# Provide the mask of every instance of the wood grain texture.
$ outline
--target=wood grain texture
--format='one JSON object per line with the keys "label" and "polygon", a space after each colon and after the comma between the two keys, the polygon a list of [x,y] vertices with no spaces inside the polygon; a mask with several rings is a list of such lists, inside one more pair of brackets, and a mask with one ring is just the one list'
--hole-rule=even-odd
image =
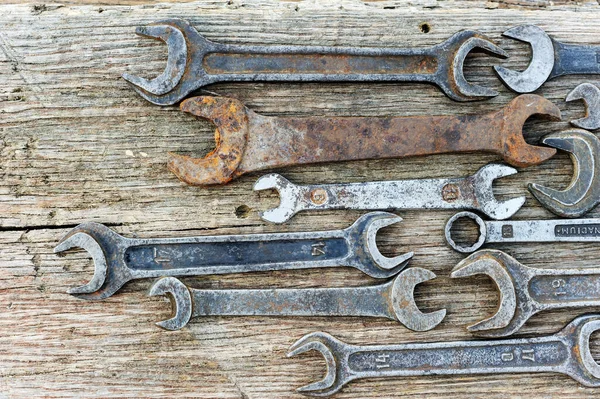
{"label": "wood grain texture", "polygon": [[[467,27],[487,33],[512,55],[508,67],[524,68],[530,56],[526,45],[499,37],[506,28],[521,23],[537,23],[559,40],[574,43],[598,43],[598,2],[492,1],[335,2],[288,2],[231,0],[194,3],[114,6],[107,0],[91,5],[1,5],[0,15],[0,398],[135,397],[265,398],[301,398],[293,389],[321,377],[325,362],[313,353],[290,359],[284,355],[294,341],[310,331],[327,331],[352,344],[472,339],[464,327],[495,311],[497,297],[492,285],[485,277],[451,281],[447,274],[462,257],[445,246],[442,229],[453,212],[402,212],[403,222],[383,230],[378,239],[386,255],[415,251],[412,265],[432,269],[439,278],[416,288],[417,303],[425,312],[445,307],[449,314],[439,327],[429,332],[412,332],[392,321],[362,318],[203,318],[176,332],[163,332],[152,323],[168,316],[168,302],[145,296],[152,281],[134,281],[105,302],[83,302],[64,293],[67,288],[88,281],[93,271],[92,261],[80,250],[59,258],[51,251],[63,234],[86,219],[107,224],[125,236],[150,237],[335,229],[349,226],[361,213],[338,211],[302,213],[283,226],[264,224],[256,213],[277,204],[275,193],[255,193],[250,189],[260,174],[249,174],[224,187],[202,188],[185,186],[166,170],[167,150],[200,156],[213,148],[213,127],[180,112],[177,107],[157,108],[138,97],[119,76],[124,72],[153,77],[165,67],[166,48],[160,43],[135,36],[135,26],[170,17],[184,17],[212,41],[240,44],[307,44],[355,46],[430,46]],[[207,91],[238,98],[255,111],[268,115],[399,115],[480,113],[495,110],[514,97],[491,73],[496,60],[479,54],[467,62],[469,80],[499,89],[501,95],[486,102],[455,104],[433,86],[417,84],[322,84],[232,83],[211,85]],[[563,375],[504,375],[363,380],[350,383],[336,398],[399,397],[456,398],[471,397],[588,398],[598,394]],[[299,184],[469,175],[496,157],[474,154],[297,167],[277,171]],[[316,287],[375,284],[356,270],[333,269],[324,271],[292,271],[183,279],[198,288]],[[501,196],[527,195],[527,202],[515,218],[549,218],[553,215],[539,206],[526,190],[528,181],[560,188],[568,183],[573,169],[566,154],[560,154],[548,162],[498,182],[496,192]],[[598,251],[595,244],[497,245],[527,265],[545,267],[597,265]],[[564,103],[565,95],[584,78],[566,77],[548,82],[539,92],[553,101],[563,110],[563,122],[528,121],[525,129],[528,142],[568,127],[567,121],[584,115],[581,103]],[[536,316],[522,329],[522,335],[554,333],[580,312],[575,310],[547,312]],[[600,341],[595,340],[591,348],[600,358]],[[426,22],[430,33],[421,33]],[[598,209],[588,216],[600,216]]]}

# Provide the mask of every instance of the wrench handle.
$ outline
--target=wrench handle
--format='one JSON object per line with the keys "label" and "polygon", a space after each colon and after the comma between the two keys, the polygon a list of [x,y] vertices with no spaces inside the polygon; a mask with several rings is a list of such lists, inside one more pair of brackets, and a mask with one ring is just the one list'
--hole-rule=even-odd
{"label": "wrench handle", "polygon": [[528,285],[529,294],[533,300],[537,302],[542,309],[551,309],[573,307],[600,306],[600,269],[575,269],[571,270],[559,269],[536,269],[539,273],[532,277]]}
{"label": "wrench handle", "polygon": [[191,290],[193,299],[193,310],[192,317],[216,315],[243,316],[350,316],[383,317],[390,319],[396,319],[392,312],[392,307],[385,301],[390,297],[385,295],[390,289],[390,282],[376,286],[348,288],[298,289],[270,289],[234,290]]}
{"label": "wrench handle", "polygon": [[346,265],[345,259],[352,254],[352,248],[343,231],[329,231],[331,232],[275,234],[244,236],[197,237],[178,239],[163,239],[131,240],[123,255],[126,265],[131,271],[133,278],[219,274],[243,272],[309,268],[316,267],[341,266]]}
{"label": "wrench handle", "polygon": [[475,374],[560,371],[562,366],[568,362],[570,353],[565,343],[554,337],[543,337],[542,338],[493,341],[475,341],[378,346],[352,347],[348,359],[349,375],[361,377],[378,377],[434,375]]}
{"label": "wrench handle", "polygon": [[583,74],[600,74],[600,46],[584,45],[576,45],[564,44],[553,40],[555,51],[555,63],[549,78],[566,75]]}
{"label": "wrench handle", "polygon": [[490,243],[517,242],[600,242],[600,219],[577,219],[575,220],[551,220],[529,221],[493,221],[485,222],[487,232],[485,242]]}

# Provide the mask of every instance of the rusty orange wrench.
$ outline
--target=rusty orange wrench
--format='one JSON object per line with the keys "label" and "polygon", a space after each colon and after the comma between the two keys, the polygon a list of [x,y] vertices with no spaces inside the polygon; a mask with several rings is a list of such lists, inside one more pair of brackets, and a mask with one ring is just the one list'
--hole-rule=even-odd
{"label": "rusty orange wrench", "polygon": [[560,120],[560,111],[554,104],[542,97],[531,94],[523,94],[514,99],[499,111],[481,115],[445,116],[375,117],[270,117],[257,114],[244,106],[240,101],[230,98],[205,96],[191,98],[181,103],[181,110],[212,122],[218,127],[215,132],[216,148],[203,159],[169,153],[168,167],[180,180],[193,185],[209,185],[226,183],[245,173],[292,165],[355,160],[408,157],[447,153],[486,152],[498,154],[508,163],[514,166],[523,167],[539,164],[556,154],[554,148],[529,145],[523,138],[523,124],[531,115],[539,115],[554,120]]}

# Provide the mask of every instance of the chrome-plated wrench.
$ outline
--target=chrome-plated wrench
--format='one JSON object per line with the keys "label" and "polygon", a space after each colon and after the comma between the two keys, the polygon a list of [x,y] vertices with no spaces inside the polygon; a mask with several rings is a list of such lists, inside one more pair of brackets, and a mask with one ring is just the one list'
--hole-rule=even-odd
{"label": "chrome-plated wrench", "polygon": [[293,184],[279,174],[271,174],[263,176],[254,184],[254,191],[273,189],[279,191],[280,203],[277,208],[261,212],[260,216],[263,220],[275,223],[284,223],[301,210],[343,209],[368,210],[405,209],[469,209],[478,210],[495,219],[506,219],[518,211],[525,201],[525,196],[505,201],[497,201],[493,195],[492,184],[495,179],[515,174],[517,170],[509,166],[498,164],[488,164],[471,176],[460,178],[421,179],[343,184],[331,184],[300,186]]}
{"label": "chrome-plated wrench", "polygon": [[192,317],[209,316],[302,316],[306,317],[325,316],[347,316],[380,317],[398,321],[410,329],[417,331],[431,330],[442,321],[446,313],[445,309],[426,314],[422,313],[415,304],[413,293],[415,285],[436,278],[433,272],[420,268],[408,268],[391,281],[371,286],[331,288],[275,289],[237,289],[207,290],[190,288],[174,277],[166,277],[157,281],[151,289],[149,296],[169,294],[173,310],[173,318],[156,323],[159,326],[168,330],[177,330],[185,326]]}
{"label": "chrome-plated wrench", "polygon": [[[445,229],[445,236],[449,245],[458,252],[469,253],[476,251],[485,243],[512,243],[517,242],[521,243],[538,242],[600,242],[600,219],[578,219],[566,220],[562,219],[550,220],[492,221],[484,221],[477,215],[471,212],[465,211],[456,214],[448,220]],[[476,242],[470,246],[459,245],[453,239],[451,234],[453,225],[459,218],[470,218],[478,224],[479,230],[479,236]]]}
{"label": "chrome-plated wrench", "polygon": [[151,239],[132,239],[121,236],[103,225],[89,222],[81,224],[69,232],[53,251],[59,253],[78,246],[87,250],[94,260],[95,268],[94,276],[88,284],[71,289],[67,292],[84,299],[103,299],[112,295],[127,282],[134,279],[174,276],[191,276],[248,272],[346,266],[356,268],[374,278],[387,278],[395,275],[402,270],[412,256],[412,252],[391,258],[384,257],[377,248],[376,237],[377,230],[403,220],[394,214],[383,212],[372,212],[361,217],[351,226],[342,230],[311,232],[211,236]]}
{"label": "chrome-plated wrench", "polygon": [[551,372],[565,374],[587,387],[600,387],[600,367],[593,358],[589,347],[590,335],[600,329],[600,315],[584,315],[575,319],[558,333],[548,336],[517,339],[423,343],[414,343],[395,345],[351,345],[343,342],[324,332],[309,333],[291,346],[288,358],[311,350],[319,351],[325,359],[327,367],[326,375],[322,380],[299,388],[298,391],[311,396],[328,396],[338,391],[348,382],[362,378],[381,378],[432,375],[450,375]]}

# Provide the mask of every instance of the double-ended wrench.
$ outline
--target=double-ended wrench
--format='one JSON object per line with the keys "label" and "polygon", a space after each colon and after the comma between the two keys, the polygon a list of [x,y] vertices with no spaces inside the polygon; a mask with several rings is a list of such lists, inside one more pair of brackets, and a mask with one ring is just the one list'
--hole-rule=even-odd
{"label": "double-ended wrench", "polygon": [[278,191],[280,198],[279,207],[261,212],[261,219],[274,223],[284,223],[297,213],[304,210],[347,209],[359,210],[418,209],[466,209],[477,210],[494,219],[507,219],[518,211],[525,201],[525,196],[503,201],[496,201],[491,185],[495,179],[515,174],[517,170],[509,166],[498,164],[488,164],[471,176],[460,178],[421,179],[341,184],[327,184],[303,186],[295,185],[280,175],[276,174],[265,175],[258,179],[254,186],[255,191],[274,189]]}
{"label": "double-ended wrench", "polygon": [[185,326],[192,317],[209,316],[299,316],[303,317],[336,316],[380,317],[398,321],[411,330],[426,331],[433,329],[442,321],[446,313],[445,309],[425,314],[420,311],[416,305],[413,297],[414,287],[418,284],[435,278],[435,273],[421,268],[407,268],[391,281],[381,284],[371,286],[330,288],[279,289],[243,289],[203,290],[190,288],[174,277],[166,277],[157,281],[150,290],[149,296],[168,295],[173,308],[173,318],[156,323],[160,327],[169,330],[177,330]]}
{"label": "double-ended wrench", "polygon": [[[600,242],[600,219],[579,219],[567,220],[563,219],[549,220],[518,220],[496,221],[485,221],[477,215],[467,210],[456,214],[449,219],[445,228],[445,236],[448,243],[454,250],[463,253],[472,253],[486,243],[527,243],[550,242]],[[462,218],[468,218],[473,220],[477,223],[480,235],[474,244],[467,246],[456,243],[452,237],[452,229],[455,222]]]}
{"label": "double-ended wrench", "polygon": [[134,239],[121,236],[102,224],[88,222],[81,224],[66,234],[53,252],[58,253],[77,247],[84,249],[91,255],[95,266],[94,277],[86,284],[67,291],[83,299],[94,300],[104,299],[112,295],[127,282],[134,279],[174,276],[193,276],[249,272],[347,266],[355,268],[374,278],[388,278],[400,272],[412,256],[411,252],[391,258],[385,257],[377,249],[376,234],[380,229],[403,220],[394,214],[383,212],[373,212],[362,216],[352,225],[346,229],[329,231],[190,237],[180,238]]}
{"label": "double-ended wrench", "polygon": [[600,306],[600,268],[585,267],[579,268],[567,268],[563,266],[559,268],[534,268],[523,265],[509,255],[497,250],[482,250],[469,256],[456,265],[451,274],[451,278],[459,278],[482,274],[491,278],[495,283],[499,293],[500,302],[496,313],[488,318],[468,327],[468,330],[478,335],[492,338],[511,335],[520,329],[530,317],[542,311],[554,309],[577,308]]}
{"label": "double-ended wrench", "polygon": [[528,144],[523,138],[523,123],[533,115],[541,115],[553,120],[560,120],[560,111],[554,104],[540,96],[528,94],[516,97],[501,110],[481,115],[440,116],[374,117],[269,117],[256,114],[237,100],[223,97],[197,97],[185,100],[181,105],[181,110],[213,122],[217,127],[215,134],[216,148],[203,159],[170,153],[167,166],[179,178],[188,184],[197,185],[223,184],[246,173],[279,167],[327,162],[406,157],[451,153],[486,152],[497,154],[511,166],[524,167],[539,164],[555,154],[556,149]]}
{"label": "double-ended wrench", "polygon": [[470,83],[465,78],[463,72],[464,61],[470,51],[482,51],[490,55],[502,58],[509,57],[506,52],[492,43],[487,37],[475,31],[465,30],[458,32],[444,42],[429,48],[414,49],[380,48],[355,48],[312,46],[251,46],[220,44],[209,41],[201,35],[186,21],[179,19],[168,19],[137,28],[136,33],[142,36],[158,39],[166,43],[168,48],[167,67],[161,75],[151,80],[123,73],[123,78],[145,99],[157,105],[173,105],[195,90],[212,83],[232,81],[338,82],[342,81],[365,82],[393,81],[406,82],[422,82],[436,85],[449,97],[457,101],[471,101],[498,95],[494,90]]}
{"label": "double-ended wrench", "polygon": [[320,352],[326,361],[327,369],[325,377],[321,380],[297,389],[302,393],[313,396],[328,396],[338,391],[348,382],[363,378],[382,378],[433,375],[453,375],[550,372],[568,375],[583,385],[590,387],[600,387],[600,367],[593,358],[589,347],[591,334],[600,329],[600,315],[583,315],[575,319],[558,333],[541,337],[516,339],[422,343],[413,343],[394,345],[350,345],[322,332],[308,334],[291,346],[288,358],[312,350]]}

